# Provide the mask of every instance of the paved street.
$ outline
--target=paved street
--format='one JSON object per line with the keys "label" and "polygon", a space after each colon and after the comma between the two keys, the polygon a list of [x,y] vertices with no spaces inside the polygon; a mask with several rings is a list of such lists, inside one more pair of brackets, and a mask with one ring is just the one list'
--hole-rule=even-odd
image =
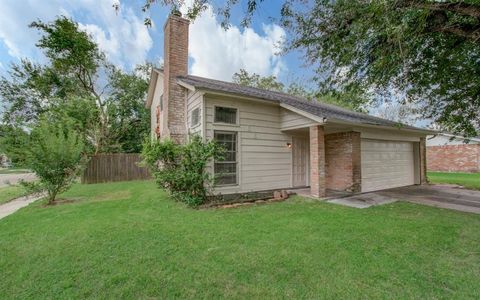
{"label": "paved street", "polygon": [[22,179],[26,181],[32,181],[36,178],[35,177],[34,173],[25,173],[21,174],[0,174],[0,188],[6,186],[10,184],[14,184],[18,183]]}

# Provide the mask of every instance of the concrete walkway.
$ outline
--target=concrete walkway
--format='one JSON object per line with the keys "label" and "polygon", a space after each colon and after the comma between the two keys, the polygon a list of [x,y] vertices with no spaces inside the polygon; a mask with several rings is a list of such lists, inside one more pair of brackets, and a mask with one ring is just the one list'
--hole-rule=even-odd
{"label": "concrete walkway", "polygon": [[375,193],[366,193],[364,194],[357,194],[355,195],[327,200],[327,202],[347,206],[357,208],[361,208],[361,209],[379,205],[387,204],[395,202],[400,199],[389,197],[391,196],[385,196],[379,195]]}
{"label": "concrete walkway", "polygon": [[442,208],[480,214],[480,191],[466,189],[457,185],[441,184],[435,185],[431,185],[411,186],[387,190],[378,192],[382,195],[401,199],[409,202],[432,206]]}
{"label": "concrete walkway", "polygon": [[390,203],[397,201],[405,201],[442,208],[480,214],[480,191],[470,190],[454,185],[419,185],[414,186],[410,186],[390,189],[354,195],[327,200],[327,202],[358,208],[363,208]]}
{"label": "concrete walkway", "polygon": [[37,195],[33,195],[21,197],[4,204],[0,205],[0,219],[1,219],[11,214],[35,201],[36,201],[44,197],[44,195],[40,195],[36,194]]}

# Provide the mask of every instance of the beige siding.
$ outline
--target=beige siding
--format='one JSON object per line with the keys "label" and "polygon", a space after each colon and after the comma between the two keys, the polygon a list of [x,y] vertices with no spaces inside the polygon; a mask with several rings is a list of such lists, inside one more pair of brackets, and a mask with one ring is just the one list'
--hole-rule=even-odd
{"label": "beige siding", "polygon": [[282,108],[281,111],[281,129],[284,130],[290,130],[295,129],[312,126],[312,125],[316,124],[315,121],[314,121],[289,110]]}
{"label": "beige siding", "polygon": [[421,135],[398,130],[392,130],[372,129],[357,127],[353,131],[361,132],[361,137],[368,139],[386,140],[397,141],[404,141],[419,142],[421,137],[425,135]]}
{"label": "beige siding", "polygon": [[[284,188],[291,188],[291,149],[286,146],[287,142],[291,142],[291,137],[281,131],[282,123],[282,110],[279,106],[231,98],[215,98],[208,96],[205,100],[205,135],[207,139],[213,139],[215,130],[226,131],[238,131],[238,185],[234,186],[217,187],[216,192],[225,194]],[[234,107],[238,109],[239,117],[239,124],[234,125],[214,124],[214,106]]]}
{"label": "beige siding", "polygon": [[[198,134],[202,135],[204,122],[203,121],[204,116],[203,109],[204,111],[203,104],[203,94],[199,92],[190,92],[187,98],[187,107],[186,105],[187,113],[187,127],[189,134]],[[200,108],[200,121],[198,125],[191,124],[192,118],[192,113],[195,108]]]}
{"label": "beige siding", "polygon": [[151,115],[151,137],[155,139],[155,130],[157,123],[157,119],[156,114],[157,108],[160,104],[160,97],[163,93],[163,77],[159,76],[157,83],[155,87],[151,105],[150,109]]}

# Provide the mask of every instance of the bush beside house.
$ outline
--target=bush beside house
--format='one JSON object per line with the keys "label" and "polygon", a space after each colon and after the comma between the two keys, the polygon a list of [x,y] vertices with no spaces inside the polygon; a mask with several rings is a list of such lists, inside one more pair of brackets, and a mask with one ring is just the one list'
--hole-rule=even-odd
{"label": "bush beside house", "polygon": [[142,155],[143,164],[148,167],[150,172],[154,177],[158,185],[169,192],[174,198],[191,206],[195,207],[204,203],[209,193],[214,182],[214,177],[207,171],[207,167],[210,161],[214,159],[221,159],[223,154],[223,147],[219,144],[213,141],[204,142],[200,136],[192,136],[188,142],[184,144],[177,144],[168,139],[160,141],[147,139],[143,145]]}

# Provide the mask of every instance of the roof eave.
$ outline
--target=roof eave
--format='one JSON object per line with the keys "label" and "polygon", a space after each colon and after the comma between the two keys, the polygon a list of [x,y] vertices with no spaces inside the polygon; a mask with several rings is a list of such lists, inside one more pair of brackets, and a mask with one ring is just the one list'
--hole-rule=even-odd
{"label": "roof eave", "polygon": [[439,131],[435,134],[436,136],[440,135],[452,138],[467,140],[476,142],[480,142],[480,138],[474,137],[468,138],[466,137],[453,134],[444,132],[439,132]]}
{"label": "roof eave", "polygon": [[196,87],[185,82],[180,79],[177,79],[177,83],[181,86],[191,91],[193,91],[197,90]]}
{"label": "roof eave", "polygon": [[243,99],[265,102],[270,104],[275,103],[279,104],[280,106],[313,120],[321,124],[330,123],[334,123],[357,126],[393,130],[391,129],[396,129],[409,132],[426,135],[431,134],[435,134],[439,132],[437,131],[420,128],[410,128],[403,127],[399,122],[399,126],[378,125],[359,122],[351,122],[343,120],[331,118],[326,118],[312,114],[304,110],[299,109],[287,104],[276,101],[269,99],[265,99],[260,97],[248,96],[238,93],[206,88],[204,87],[197,87],[179,79],[176,81],[181,85],[190,90],[194,91],[196,90],[205,92],[206,94],[219,95],[234,96]]}
{"label": "roof eave", "polygon": [[156,85],[157,85],[157,82],[159,75],[163,77],[163,73],[159,69],[153,68],[150,75],[149,84],[145,105],[146,108],[150,108],[152,103]]}
{"label": "roof eave", "polygon": [[392,130],[398,130],[425,135],[429,135],[437,133],[437,131],[427,129],[412,127],[406,127],[400,123],[396,126],[379,125],[367,123],[357,122],[350,122],[343,120],[342,120],[330,118],[328,120],[329,123],[334,123],[346,125],[350,125],[371,128],[383,129]]}
{"label": "roof eave", "polygon": [[289,110],[302,116],[312,120],[321,124],[325,124],[327,122],[327,118],[325,117],[320,117],[318,116],[305,111],[294,107],[290,105],[284,103],[280,103],[280,105],[281,107]]}

